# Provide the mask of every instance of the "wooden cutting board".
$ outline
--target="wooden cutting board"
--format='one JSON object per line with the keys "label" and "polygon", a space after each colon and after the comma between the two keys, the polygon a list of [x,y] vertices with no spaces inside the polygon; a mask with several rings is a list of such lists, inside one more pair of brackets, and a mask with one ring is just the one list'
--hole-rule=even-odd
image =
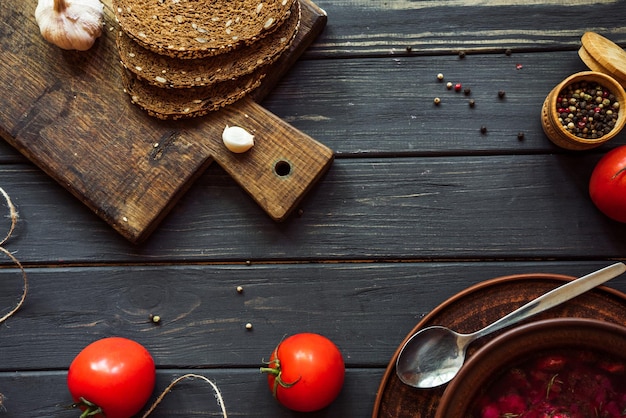
{"label": "wooden cutting board", "polygon": [[[241,185],[271,218],[277,221],[283,220],[331,164],[333,157],[331,150],[273,115],[257,104],[272,88],[326,25],[326,13],[310,1],[302,0],[302,24],[294,45],[273,67],[263,84],[251,97],[205,117],[183,121],[161,121],[151,117],[132,104],[121,83],[121,66],[115,42],[117,28],[110,0],[105,0],[105,31],[92,49],[86,52],[65,51],[47,43],[41,36],[34,16],[37,0],[4,0],[0,12],[0,135],[8,142],[68,190],[131,242],[137,243],[147,238],[176,202],[211,162],[216,161]],[[255,146],[245,154],[232,154],[221,143],[221,133],[226,125],[243,127],[255,135]]]}

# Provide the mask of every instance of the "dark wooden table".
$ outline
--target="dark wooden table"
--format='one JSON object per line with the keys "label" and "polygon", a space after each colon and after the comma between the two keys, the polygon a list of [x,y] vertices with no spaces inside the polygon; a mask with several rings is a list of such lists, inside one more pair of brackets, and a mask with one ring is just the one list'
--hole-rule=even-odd
{"label": "dark wooden table", "polygon": [[[328,12],[328,27],[262,105],[335,151],[336,159],[328,173],[301,203],[301,209],[283,223],[275,223],[215,164],[200,177],[146,243],[132,245],[6,143],[0,140],[0,185],[11,197],[21,215],[16,230],[6,246],[26,267],[31,289],[22,310],[0,326],[0,391],[5,397],[0,417],[77,417],[76,411],[62,409],[71,402],[65,381],[68,365],[81,348],[96,339],[116,335],[134,338],[151,350],[158,367],[158,388],[163,388],[174,377],[187,372],[202,373],[216,382],[223,393],[230,417],[370,417],[384,369],[401,341],[423,316],[451,296],[472,285],[491,278],[516,273],[545,272],[577,276],[626,257],[626,226],[609,220],[596,209],[588,197],[587,182],[595,163],[610,149],[626,143],[625,134],[596,150],[573,153],[554,147],[542,132],[539,115],[546,93],[568,75],[586,69],[577,54],[583,32],[595,31],[624,46],[626,1],[473,2],[320,0],[317,4]],[[258,368],[283,336],[303,331],[318,332],[331,338],[342,349],[347,365],[346,384],[339,398],[326,410],[306,415],[289,412],[274,401]],[[175,390],[152,416],[220,416],[209,388],[199,383],[186,383]],[[0,271],[0,306],[6,313],[21,291],[19,271],[5,258]],[[445,89],[447,80],[472,89],[469,96]],[[626,276],[611,281],[610,287],[626,292]],[[150,313],[163,317],[159,327],[149,322]],[[8,229],[9,221],[2,212],[2,224]]]}

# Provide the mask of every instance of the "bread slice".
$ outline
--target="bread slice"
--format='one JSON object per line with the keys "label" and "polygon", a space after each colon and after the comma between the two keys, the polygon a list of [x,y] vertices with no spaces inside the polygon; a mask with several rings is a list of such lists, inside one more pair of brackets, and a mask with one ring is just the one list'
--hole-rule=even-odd
{"label": "bread slice", "polygon": [[233,103],[242,98],[260,85],[261,81],[265,76],[264,72],[257,71],[234,80],[230,80],[208,86],[176,89],[166,89],[149,84],[139,79],[132,73],[127,70],[122,70],[122,80],[125,92],[130,95],[132,103],[147,111],[149,115],[164,120],[169,119],[173,120],[201,116]]}
{"label": "bread slice", "polygon": [[122,31],[118,33],[117,43],[122,63],[126,69],[134,73],[136,77],[146,82],[160,87],[183,88],[202,86],[207,86],[246,75],[261,67],[275,62],[280,56],[292,43],[296,36],[301,21],[300,1],[295,1],[292,6],[285,21],[273,32],[266,37],[251,44],[236,49],[229,53],[216,55],[212,57],[193,59],[179,59],[155,53],[141,46]]}
{"label": "bread slice", "polygon": [[294,0],[113,0],[112,5],[121,29],[145,48],[162,55],[185,59],[212,56],[231,51],[243,45],[251,44],[275,30],[288,16]]}

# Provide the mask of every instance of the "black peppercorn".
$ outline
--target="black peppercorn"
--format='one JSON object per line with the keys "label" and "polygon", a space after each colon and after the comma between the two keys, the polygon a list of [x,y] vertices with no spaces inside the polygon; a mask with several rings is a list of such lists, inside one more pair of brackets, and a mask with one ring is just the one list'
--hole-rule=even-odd
{"label": "black peppercorn", "polygon": [[468,101],[470,107],[474,107],[475,105],[475,101],[474,99],[470,99],[469,102]]}
{"label": "black peppercorn", "polygon": [[518,132],[517,137],[519,141],[525,140],[524,139],[525,135],[523,131],[519,131],[521,132]]}
{"label": "black peppercorn", "polygon": [[486,134],[487,132],[487,127],[483,125],[484,126],[481,126],[480,130],[481,134]]}
{"label": "black peppercorn", "polygon": [[464,51],[459,51],[458,55],[460,59],[461,59],[465,58],[465,54],[466,55]]}
{"label": "black peppercorn", "polygon": [[578,82],[565,87],[559,94],[557,98],[556,109],[561,123],[567,131],[576,136],[586,139],[597,139],[609,133],[615,125],[619,112],[619,103],[614,94],[603,86],[596,83],[584,82]]}
{"label": "black peppercorn", "polygon": [[504,90],[499,90],[498,93],[498,97],[500,98],[504,98],[506,94]]}

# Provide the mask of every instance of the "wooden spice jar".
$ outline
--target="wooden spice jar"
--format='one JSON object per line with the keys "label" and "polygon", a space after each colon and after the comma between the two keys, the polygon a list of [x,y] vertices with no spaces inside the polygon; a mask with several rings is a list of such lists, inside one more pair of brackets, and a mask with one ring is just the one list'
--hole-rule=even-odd
{"label": "wooden spice jar", "polygon": [[[609,40],[593,32],[586,32],[582,38],[582,46],[579,51],[579,56],[591,70],[574,74],[568,77],[552,89],[543,103],[541,119],[544,132],[553,143],[560,147],[571,150],[585,150],[597,147],[615,137],[623,128],[626,123],[626,94],[624,90],[626,83],[626,52]],[[580,137],[574,134],[563,125],[558,110],[557,99],[568,86],[580,83],[585,82],[600,85],[612,93],[619,104],[618,115],[615,125],[609,132],[596,139]]]}

